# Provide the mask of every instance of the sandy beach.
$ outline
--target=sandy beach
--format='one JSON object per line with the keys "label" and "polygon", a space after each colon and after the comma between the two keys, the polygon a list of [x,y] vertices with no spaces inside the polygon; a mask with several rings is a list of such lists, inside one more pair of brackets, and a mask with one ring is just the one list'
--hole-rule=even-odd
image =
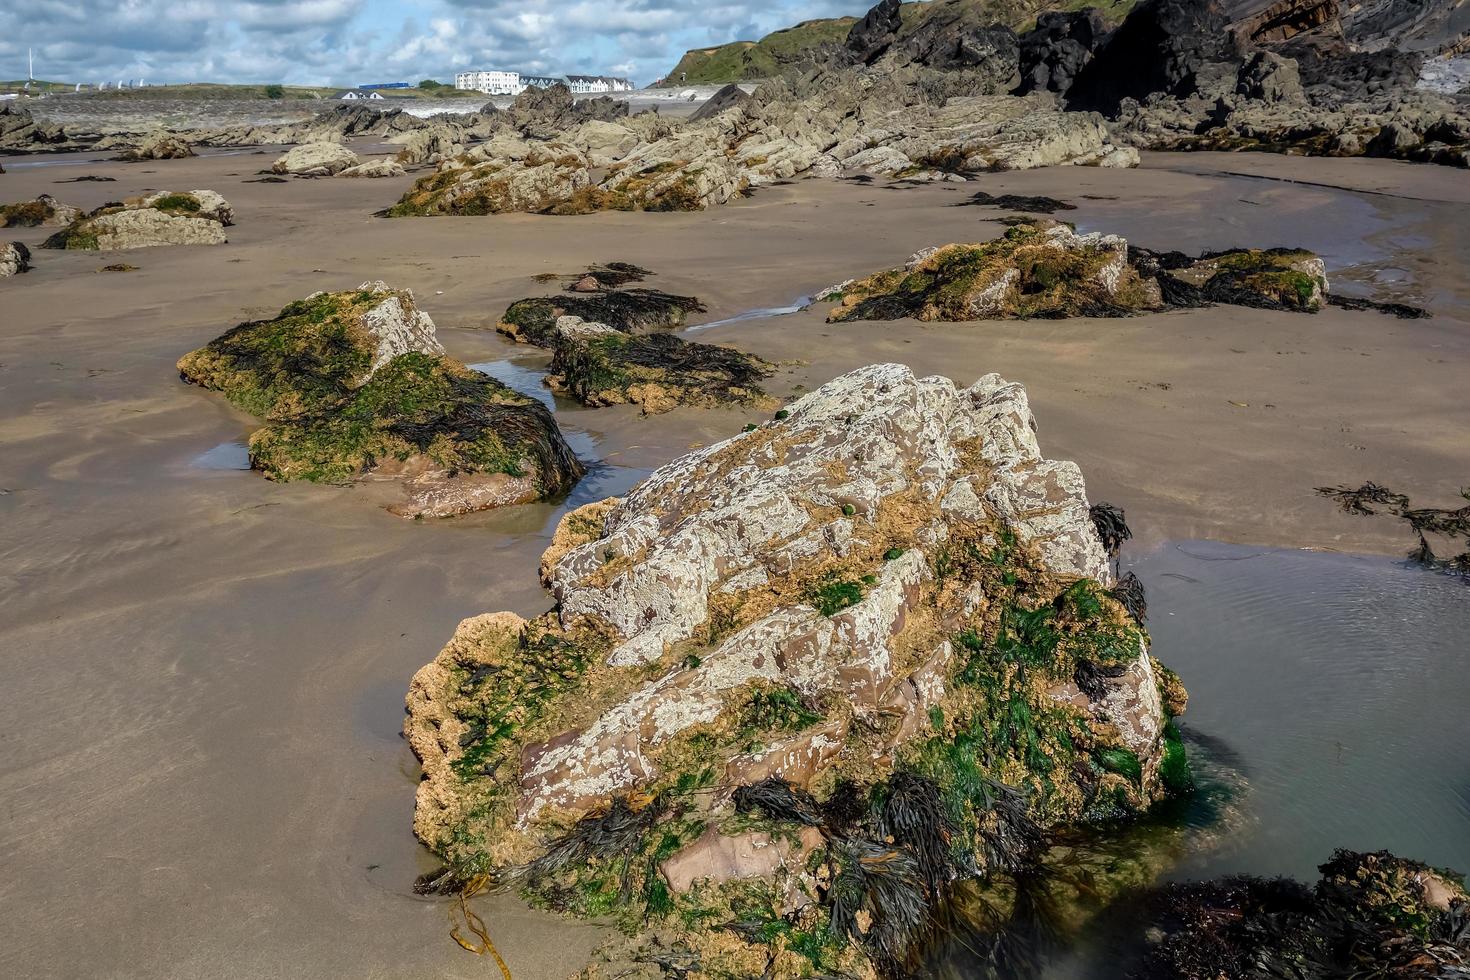
{"label": "sandy beach", "polygon": [[[1333,309],[1311,316],[1223,307],[1109,320],[825,324],[822,309],[743,320],[696,333],[783,363],[769,390],[785,398],[860,365],[894,360],[967,383],[990,371],[1025,383],[1050,455],[1080,463],[1092,498],[1123,506],[1142,547],[1177,538],[1398,555],[1411,543],[1396,523],[1347,517],[1312,488],[1375,479],[1430,505],[1450,505],[1466,479],[1470,354],[1470,189],[1461,170],[1368,159],[1306,159],[1260,154],[1145,154],[1141,169],[1053,168],[917,187],[810,180],[766,188],[730,206],[695,213],[376,219],[413,178],[250,183],[273,149],[142,164],[103,163],[84,153],[6,161],[0,200],[25,200],[43,192],[86,209],[150,189],[213,188],[235,205],[229,245],[109,254],[36,250],[34,271],[0,283],[0,679],[8,718],[0,755],[0,974],[21,977],[484,977],[495,970],[449,940],[445,903],[413,897],[411,879],[435,864],[410,833],[417,763],[399,735],[408,677],[438,651],[462,617],[503,608],[530,615],[549,607],[534,572],[560,508],[537,504],[451,521],[407,522],[385,513],[370,490],[267,482],[257,474],[194,464],[210,448],[243,439],[255,424],[216,396],[179,382],[174,361],[241,320],[268,316],[302,295],[378,279],[413,289],[451,355],[472,364],[508,359],[534,371],[548,358],[492,330],[509,302],[547,289],[531,277],[618,259],[654,269],[658,288],[701,297],[712,321],[790,304],[825,285],[899,264],[920,246],[995,237],[1003,211],[954,205],[975,191],[1051,195],[1078,205],[1060,217],[1159,250],[1294,245],[1321,253],[1336,291],[1426,305],[1428,321]],[[757,413],[687,408],[645,419],[629,406],[591,411],[564,405],[559,414],[615,490],[687,449],[729,436]],[[481,901],[489,929],[517,978],[560,977],[580,967],[599,930],[498,898]],[[35,248],[45,229],[6,230]],[[85,174],[115,177],[115,183],[56,183]],[[98,271],[121,260],[137,271]]]}

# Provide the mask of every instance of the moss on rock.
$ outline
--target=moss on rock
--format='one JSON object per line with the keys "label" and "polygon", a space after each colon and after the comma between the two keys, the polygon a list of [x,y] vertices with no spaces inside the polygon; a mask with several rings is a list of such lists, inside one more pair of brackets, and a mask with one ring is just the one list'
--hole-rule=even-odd
{"label": "moss on rock", "polygon": [[1161,306],[1158,291],[1126,262],[1127,244],[1114,236],[1078,235],[1065,225],[1039,221],[1014,225],[1000,238],[988,243],[949,245],[917,254],[905,268],[884,271],[841,287],[840,306],[829,313],[828,322],[909,317],[927,321],[1129,315]]}
{"label": "moss on rock", "polygon": [[554,388],[589,406],[631,403],[640,405],[646,414],[656,414],[680,405],[759,404],[774,403],[760,387],[760,381],[771,374],[773,366],[758,358],[728,347],[691,343],[671,334],[636,336],[613,331],[589,336],[563,336],[557,343],[546,381]]}
{"label": "moss on rock", "polygon": [[270,421],[250,438],[251,465],[273,479],[343,483],[393,460],[402,465],[418,457],[452,477],[462,474],[503,474],[518,478],[534,475],[540,483],[540,496],[553,497],[568,490],[581,470],[560,437],[550,413],[538,402],[521,396],[491,378],[446,357],[412,352],[397,356],[339,402]]}
{"label": "moss on rock", "polygon": [[250,439],[251,465],[272,479],[340,483],[368,475],[401,478],[410,492],[409,502],[391,509],[406,515],[453,513],[560,495],[584,472],[543,405],[446,356],[434,336],[432,320],[415,308],[411,293],[368,282],[357,290],[313,295],[288,305],[275,318],[242,324],[177,362],[182,380],[220,391],[236,406],[267,421]]}
{"label": "moss on rock", "polygon": [[629,334],[659,328],[683,326],[690,312],[704,312],[705,308],[698,298],[671,294],[658,290],[641,288],[523,299],[512,304],[500,318],[496,329],[516,340],[544,347],[554,347],[557,339],[556,322],[561,316],[576,316],[590,322],[602,323]]}

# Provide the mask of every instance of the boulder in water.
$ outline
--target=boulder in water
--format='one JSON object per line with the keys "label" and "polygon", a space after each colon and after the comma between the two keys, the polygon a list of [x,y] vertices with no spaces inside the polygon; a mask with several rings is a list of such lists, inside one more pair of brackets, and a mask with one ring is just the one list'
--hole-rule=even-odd
{"label": "boulder in water", "polygon": [[397,481],[406,497],[389,509],[404,516],[443,516],[557,496],[569,489],[584,472],[543,405],[444,355],[429,315],[417,309],[411,293],[375,281],[348,292],[315,294],[288,306],[274,319],[244,323],[178,361],[183,380],[219,391],[240,408],[266,420],[250,441],[251,465],[272,479],[340,483],[364,479]]}

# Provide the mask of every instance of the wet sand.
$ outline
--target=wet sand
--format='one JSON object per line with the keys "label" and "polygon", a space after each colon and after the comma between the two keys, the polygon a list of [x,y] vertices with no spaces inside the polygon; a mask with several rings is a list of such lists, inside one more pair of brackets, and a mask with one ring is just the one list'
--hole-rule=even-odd
{"label": "wet sand", "polygon": [[[704,214],[375,220],[410,179],[245,184],[275,151],[139,164],[88,163],[89,155],[6,161],[0,201],[47,193],[86,208],[149,189],[214,188],[236,206],[229,246],[109,254],[36,251],[34,272],[0,282],[0,682],[9,723],[0,737],[0,975],[34,977],[484,977],[496,971],[448,940],[444,904],[411,897],[410,880],[433,863],[410,836],[414,762],[398,734],[407,679],[442,646],[460,617],[500,608],[535,614],[548,606],[534,571],[559,509],[540,505],[443,522],[404,522],[378,509],[371,490],[271,484],[251,473],[190,464],[198,455],[247,435],[254,423],[213,395],[179,383],[173,361],[243,319],[267,315],[307,293],[379,278],[414,289],[454,357],[535,368],[548,358],[496,336],[492,324],[510,301],[545,290],[530,277],[620,258],[658,271],[652,285],[705,298],[711,321],[787,304],[827,284],[897,264],[922,245],[992,237],[994,209],[948,207],[974,190],[1053,195],[1080,205],[1062,216],[1160,249],[1295,244],[1322,249],[1344,290],[1427,302],[1437,317],[1423,322],[1331,309],[1315,317],[1223,308],[1126,319],[959,325],[823,323],[821,310],[733,322],[694,334],[788,362],[770,387],[785,396],[862,364],[891,359],[966,381],[991,370],[1027,384],[1048,455],[1081,463],[1093,498],[1122,504],[1143,543],[1186,538],[1395,554],[1409,543],[1392,523],[1349,518],[1311,492],[1316,484],[1378,479],[1428,504],[1449,504],[1467,478],[1470,198],[1461,172],[1377,161],[1305,161],[1250,155],[1150,156],[1143,171],[1067,169],[998,175],[979,183],[901,188],[804,180]],[[645,420],[626,408],[591,411],[559,406],[579,450],[608,462],[598,476],[611,491],[684,450],[740,430],[749,412],[684,410]],[[517,978],[559,977],[579,967],[598,932],[497,898],[484,903],[491,932]],[[1229,171],[1339,184],[1353,191],[1223,174]],[[83,173],[116,176],[116,183],[53,184]],[[37,245],[46,231],[6,229],[3,235]],[[123,260],[138,272],[98,272]]]}

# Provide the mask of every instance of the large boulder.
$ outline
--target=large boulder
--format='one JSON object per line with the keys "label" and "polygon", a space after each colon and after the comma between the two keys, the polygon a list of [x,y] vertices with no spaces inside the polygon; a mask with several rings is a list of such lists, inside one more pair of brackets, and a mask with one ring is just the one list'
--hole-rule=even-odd
{"label": "large boulder", "polygon": [[356,154],[340,143],[328,142],[315,142],[294,147],[274,161],[271,168],[273,173],[310,177],[332,176],[358,165],[360,161]]}
{"label": "large boulder", "polygon": [[444,355],[431,318],[416,307],[411,293],[371,281],[351,292],[314,294],[289,306],[272,319],[242,324],[177,362],[182,380],[224,393],[232,403],[266,422],[250,439],[251,465],[273,480],[342,483],[357,480],[393,480],[403,486],[404,498],[388,509],[406,517],[444,516],[552,497],[567,491],[583,471],[545,407]]}
{"label": "large boulder", "polygon": [[953,879],[1018,865],[1044,826],[1133,815],[1188,781],[1187,765],[1162,692],[1169,682],[1147,653],[1145,633],[1108,591],[1114,580],[1076,465],[1043,458],[1024,388],[990,374],[968,388],[888,363],[853,371],[793,403],[770,422],[665,465],[626,497],[585,506],[565,516],[541,564],[556,607],[531,621],[503,612],[466,619],[441,653],[413,677],[404,732],[423,765],[414,829],[450,866],[441,883],[483,874],[579,914],[615,913],[631,934],[652,928],[670,955],[739,976],[872,975],[872,959],[894,968]]}
{"label": "large boulder", "polygon": [[119,250],[174,245],[216,245],[227,243],[225,228],[233,223],[233,209],[222,196],[210,190],[194,190],[186,192],[163,191],[104,206],[76,219],[44,242],[42,247],[78,250]]}

